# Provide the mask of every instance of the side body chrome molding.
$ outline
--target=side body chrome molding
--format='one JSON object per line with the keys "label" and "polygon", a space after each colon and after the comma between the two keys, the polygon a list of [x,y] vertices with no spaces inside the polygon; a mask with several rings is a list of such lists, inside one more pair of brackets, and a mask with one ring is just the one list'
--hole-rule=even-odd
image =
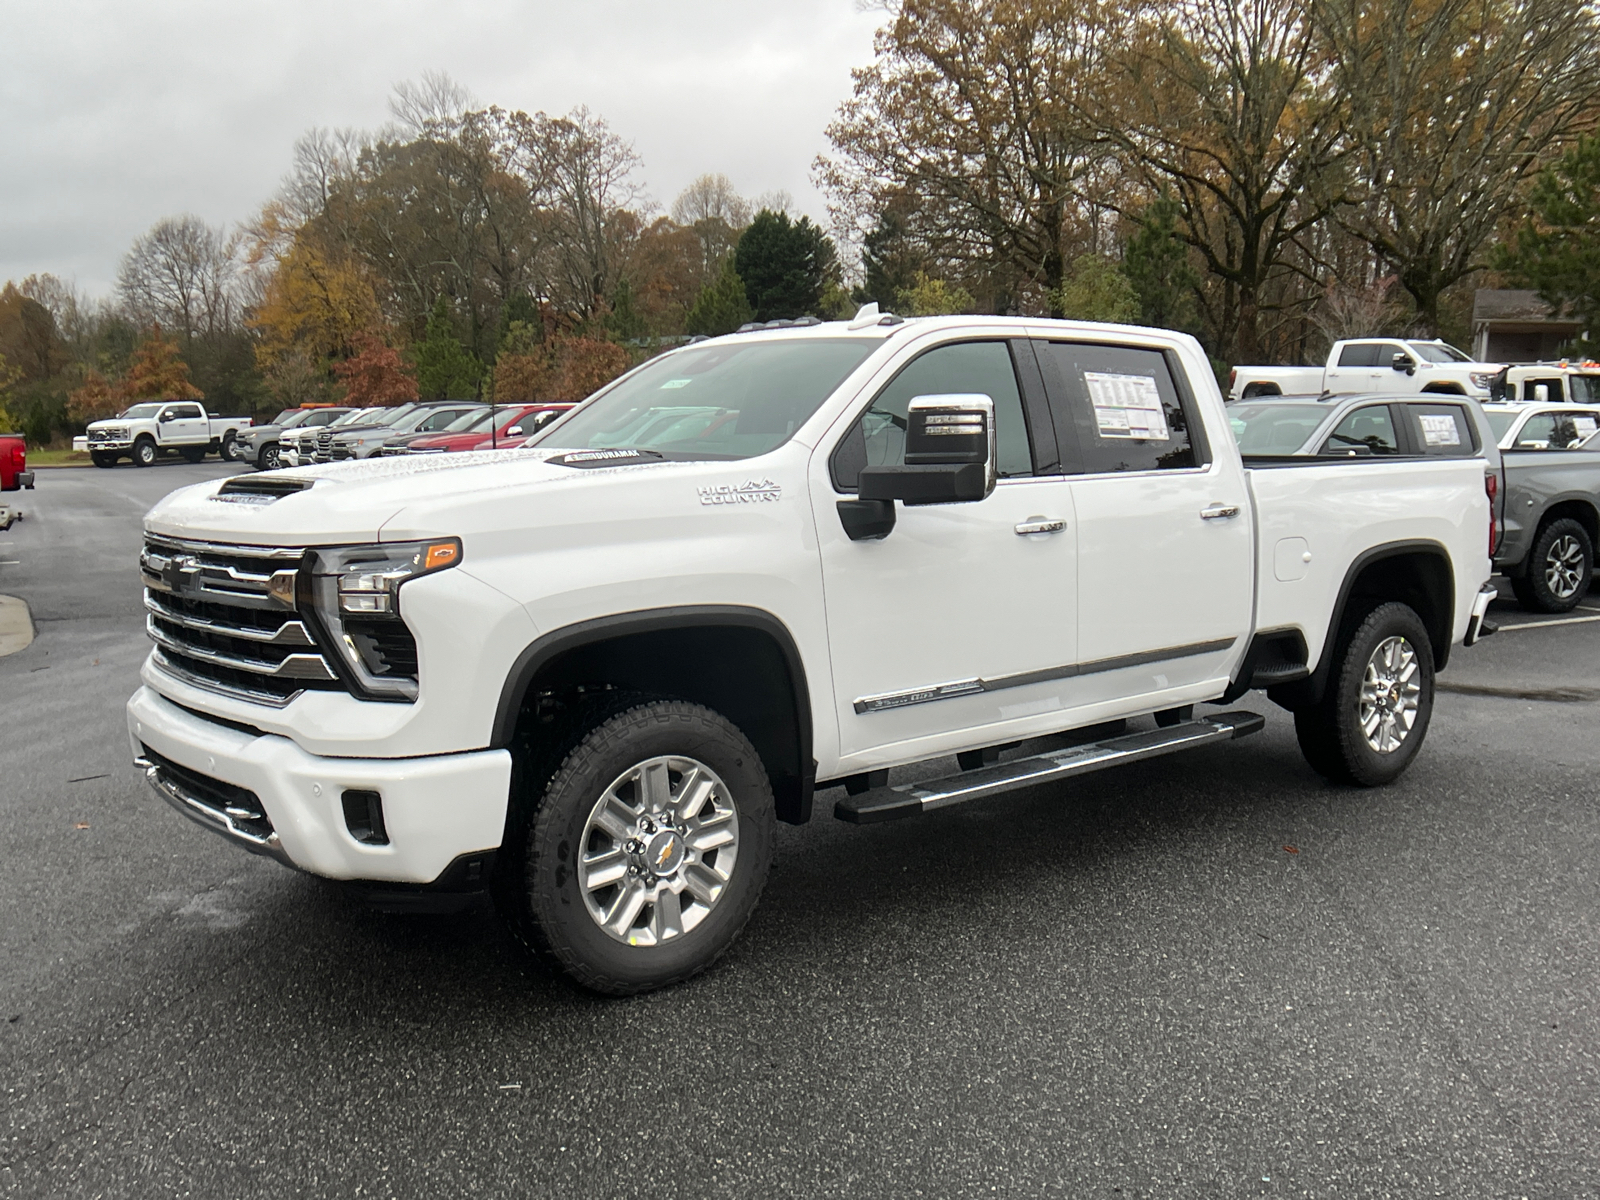
{"label": "side body chrome molding", "polygon": [[1237,638],[1226,638],[991,678],[975,678],[856,699],[853,703],[854,711],[859,714],[882,711],[982,692],[987,692],[1147,665],[1227,650],[1236,644]]}

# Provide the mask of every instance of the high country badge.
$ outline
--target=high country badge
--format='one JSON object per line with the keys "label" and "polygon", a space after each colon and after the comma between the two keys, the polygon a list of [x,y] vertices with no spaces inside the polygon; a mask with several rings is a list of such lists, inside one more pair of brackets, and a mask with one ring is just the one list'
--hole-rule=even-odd
{"label": "high country badge", "polygon": [[726,484],[699,486],[698,492],[701,505],[728,505],[773,502],[778,501],[781,495],[781,486],[768,478],[758,481],[750,481],[737,485]]}

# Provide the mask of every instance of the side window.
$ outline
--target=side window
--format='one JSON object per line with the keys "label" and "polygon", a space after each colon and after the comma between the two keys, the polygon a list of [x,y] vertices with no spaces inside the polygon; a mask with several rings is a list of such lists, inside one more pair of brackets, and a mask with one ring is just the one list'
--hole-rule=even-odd
{"label": "side window", "polygon": [[1531,416],[1526,422],[1517,436],[1512,449],[1551,449],[1556,433],[1556,419],[1554,414],[1544,413]]}
{"label": "side window", "polygon": [[1199,426],[1193,419],[1192,402],[1180,394],[1165,356],[1160,350],[1121,346],[1051,341],[1045,351],[1070,419],[1076,426],[1083,457],[1082,472],[1088,474],[1192,468],[1208,462],[1203,441],[1191,433]]}
{"label": "side window", "polygon": [[1472,423],[1462,406],[1451,404],[1414,404],[1406,406],[1415,422],[1412,429],[1414,442],[1424,455],[1455,457],[1471,456],[1478,451]]}
{"label": "side window", "polygon": [[1370,367],[1378,364],[1381,347],[1373,343],[1351,343],[1342,348],[1338,362],[1338,367]]}
{"label": "side window", "polygon": [[1408,347],[1399,343],[1384,343],[1375,348],[1376,352],[1374,366],[1383,367],[1392,367],[1396,356],[1404,356],[1405,361],[1402,365],[1415,364],[1418,356]]}
{"label": "side window", "polygon": [[1596,430],[1597,424],[1594,414],[1571,412],[1537,414],[1530,417],[1517,437],[1513,449],[1561,449],[1574,448]]}
{"label": "side window", "polygon": [[181,416],[185,419],[204,419],[205,414],[199,405],[189,405],[184,407]]}
{"label": "side window", "polygon": [[1374,405],[1356,409],[1345,416],[1330,435],[1319,453],[1326,455],[1386,455],[1398,453],[1398,440],[1389,406]]}
{"label": "side window", "polygon": [[830,463],[834,484],[840,490],[854,490],[859,472],[865,466],[900,465],[904,463],[904,442],[909,402],[917,396],[960,393],[988,395],[994,402],[999,477],[1003,478],[1032,476],[1033,463],[1020,393],[1009,347],[1004,341],[977,341],[948,344],[931,349],[910,362],[880,393],[836,449]]}

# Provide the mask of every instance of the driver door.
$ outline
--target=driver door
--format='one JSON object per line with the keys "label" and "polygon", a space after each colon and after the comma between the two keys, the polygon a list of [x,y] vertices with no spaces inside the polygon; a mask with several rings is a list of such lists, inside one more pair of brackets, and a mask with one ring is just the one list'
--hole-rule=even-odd
{"label": "driver door", "polygon": [[[1070,485],[1062,477],[1041,380],[1026,343],[970,339],[931,346],[900,366],[833,449],[815,457],[811,487],[819,537],[841,754],[848,770],[919,757],[971,743],[974,728],[990,727],[996,744],[1023,720],[1070,706],[1066,674],[1052,673],[1075,662],[1076,532]],[[896,526],[881,540],[851,541],[842,528],[835,502],[849,498],[861,467],[903,463],[907,404],[919,395],[984,393],[994,401],[1000,477],[992,495],[978,502],[909,506],[896,502]]]}

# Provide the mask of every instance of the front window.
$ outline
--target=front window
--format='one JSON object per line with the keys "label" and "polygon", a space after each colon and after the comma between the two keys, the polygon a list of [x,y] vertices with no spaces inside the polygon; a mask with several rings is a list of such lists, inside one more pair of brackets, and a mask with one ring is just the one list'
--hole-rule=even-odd
{"label": "front window", "polygon": [[1292,455],[1301,449],[1327,416],[1327,408],[1304,404],[1240,404],[1229,408],[1230,424],[1242,455],[1251,456]]}
{"label": "front window", "polygon": [[1574,403],[1600,404],[1600,375],[1582,375],[1575,374],[1567,376],[1572,398]]}
{"label": "front window", "polygon": [[1407,343],[1412,351],[1427,362],[1440,364],[1472,361],[1469,356],[1452,346],[1441,342],[1414,341]]}
{"label": "front window", "polygon": [[1389,408],[1385,406],[1371,406],[1355,410],[1343,419],[1330,435],[1321,452],[1325,455],[1385,455],[1398,453],[1398,440]]}
{"label": "front window", "polygon": [[658,358],[582,405],[538,442],[540,448],[641,450],[676,459],[735,460],[765,454],[784,444],[838,386],[880,343],[873,338],[807,338],[719,343],[683,349]]}

